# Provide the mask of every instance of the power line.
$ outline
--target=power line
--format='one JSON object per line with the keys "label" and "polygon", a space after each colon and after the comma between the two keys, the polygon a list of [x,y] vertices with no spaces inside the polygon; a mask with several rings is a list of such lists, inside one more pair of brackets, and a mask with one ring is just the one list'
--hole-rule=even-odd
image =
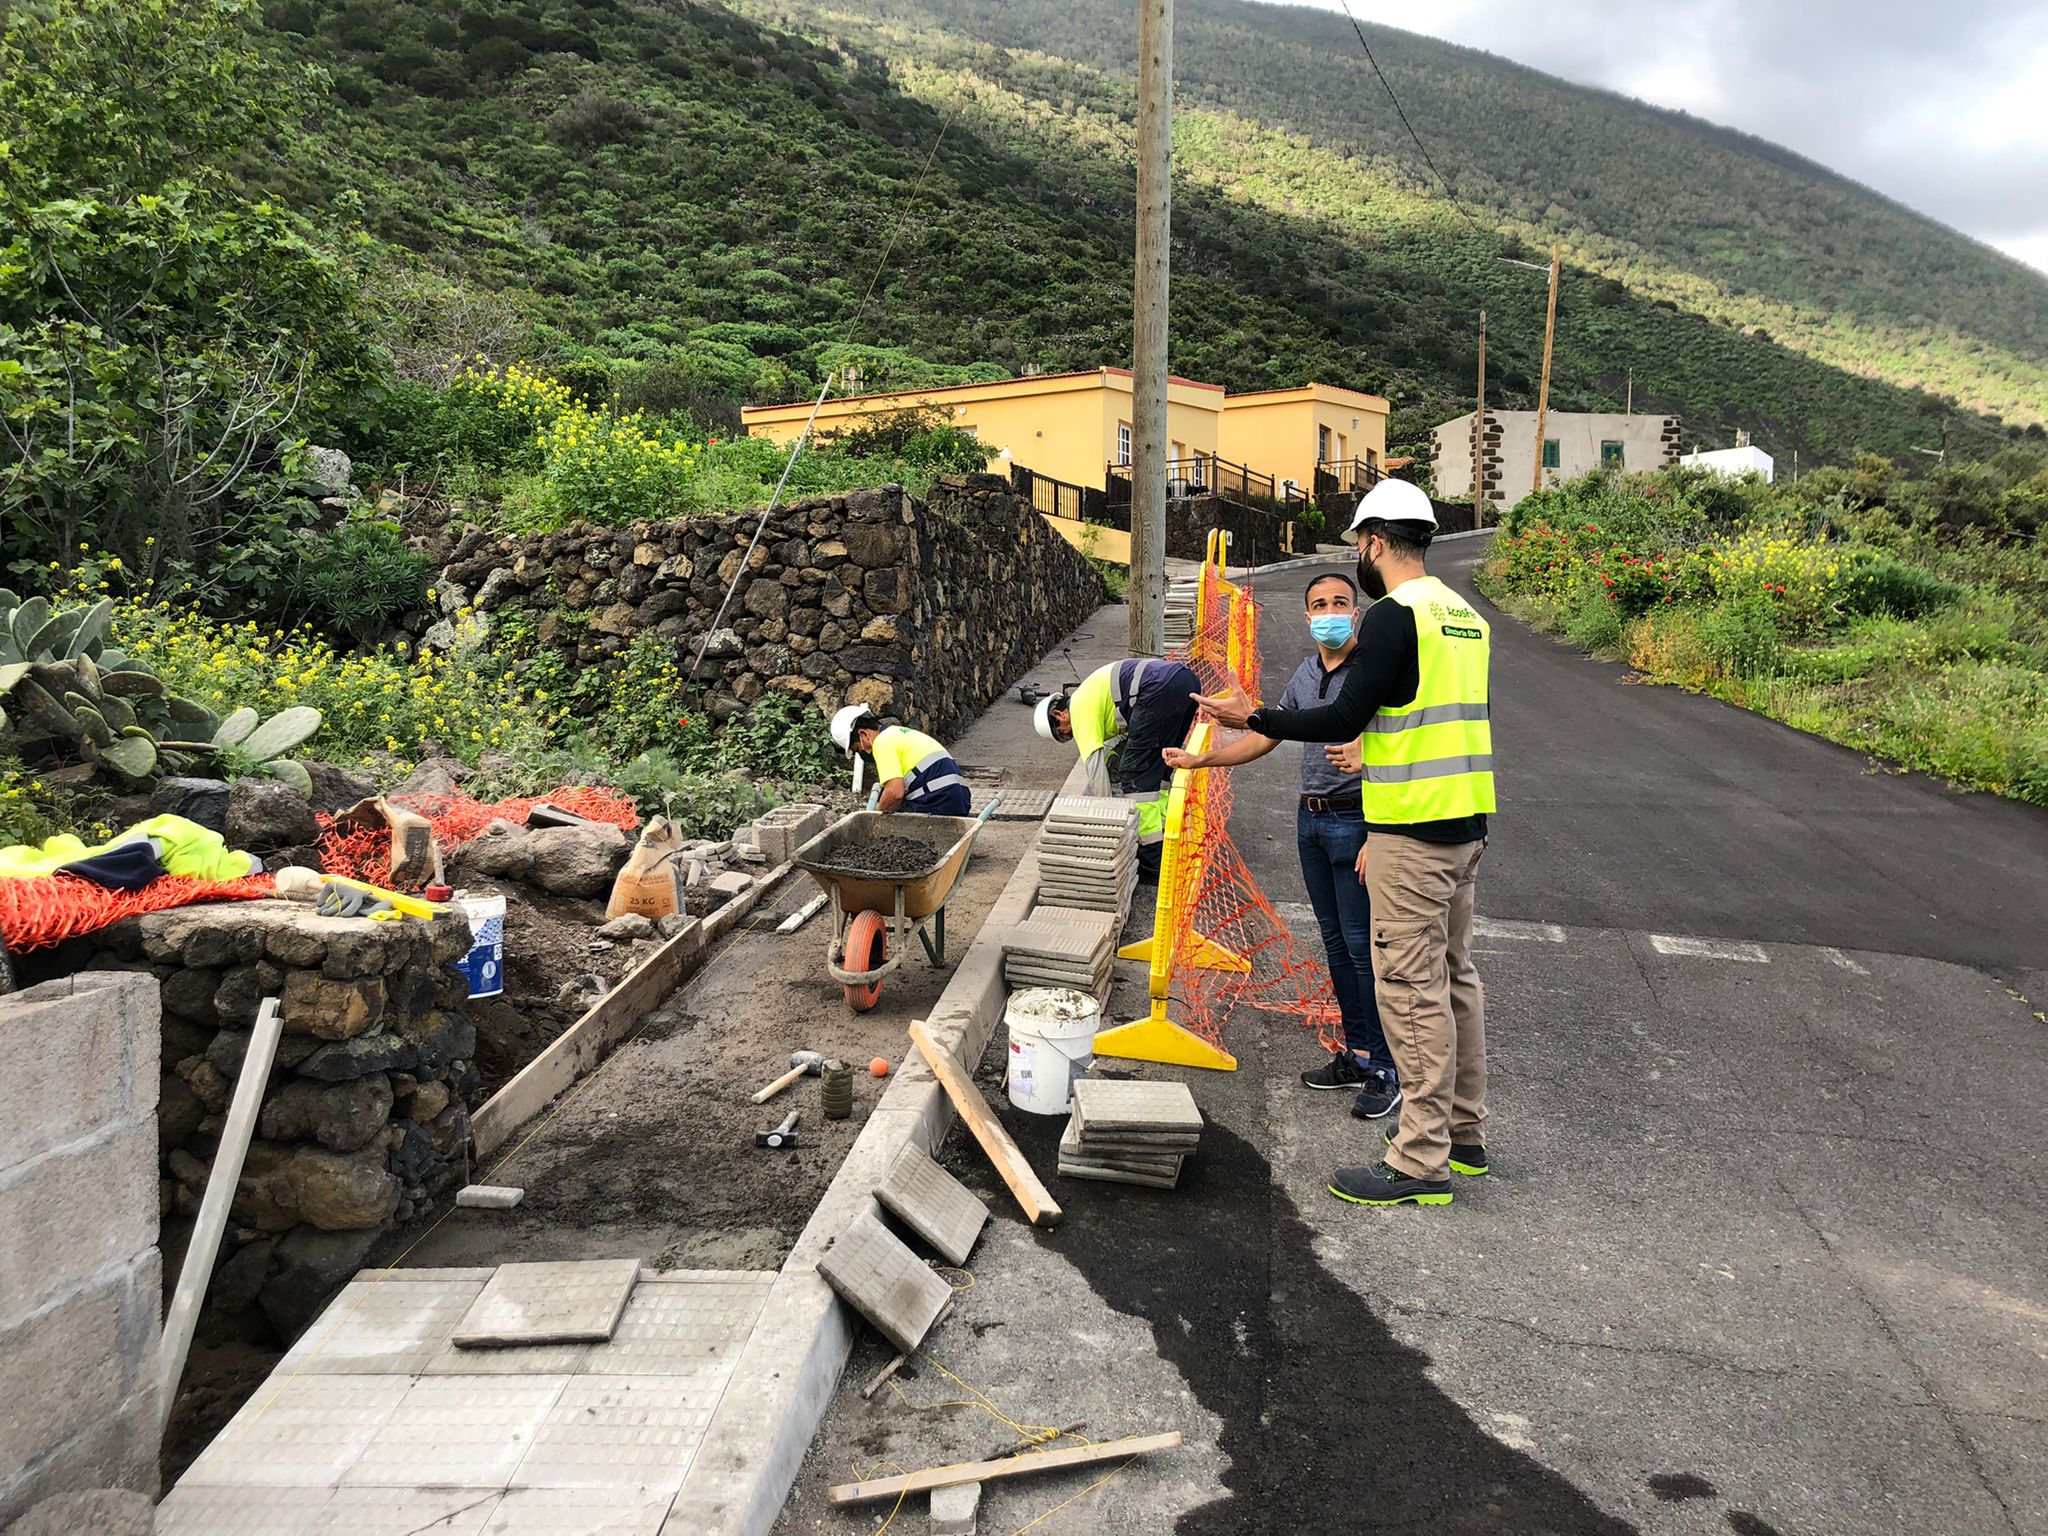
{"label": "power line", "polygon": [[1373,70],[1386,92],[1402,125],[1406,130],[1428,168],[1435,176],[1446,200],[1455,211],[1476,229],[1484,229],[1460,203],[1446,178],[1437,166],[1403,109],[1394,90],[1374,56],[1362,27],[1351,10],[1347,0],[1338,0],[1353,28]]}

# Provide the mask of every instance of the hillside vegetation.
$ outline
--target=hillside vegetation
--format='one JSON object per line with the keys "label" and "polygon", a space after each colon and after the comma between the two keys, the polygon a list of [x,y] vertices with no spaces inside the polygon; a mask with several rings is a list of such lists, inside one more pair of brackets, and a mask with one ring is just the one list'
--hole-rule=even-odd
{"label": "hillside vegetation", "polygon": [[[1951,396],[1965,406],[2026,424],[2048,414],[2048,278],[1770,142],[1541,74],[1476,51],[1375,25],[1366,34],[1436,163],[1480,221],[1546,248],[1559,239],[1572,263],[1624,282],[1633,291],[1742,328],[1759,328],[1796,349],[1848,370]],[[1176,8],[1176,82],[1181,106],[1236,114],[1358,160],[1410,187],[1435,186],[1342,14],[1229,0],[1183,0]],[[1075,6],[1062,0],[1012,0],[998,9],[980,0],[869,0],[856,7],[785,0],[786,12],[836,34],[886,37],[899,58],[969,42],[1029,51],[1120,82],[1135,76],[1134,0]]]}
{"label": "hillside vegetation", "polygon": [[[805,393],[847,340],[883,349],[863,376],[873,386],[921,376],[913,360],[1000,369],[1089,367],[1127,355],[1132,99],[1116,43],[1122,11],[1016,2],[1003,13],[1003,40],[1045,36],[1050,48],[997,50],[973,31],[974,6],[887,0],[854,17],[810,7],[436,0],[332,6],[277,0],[265,14],[283,56],[320,63],[333,80],[314,163],[270,174],[300,198],[354,197],[368,228],[469,288],[506,295],[550,361],[623,359],[701,407]],[[1402,442],[1470,404],[1476,312],[1487,309],[1495,404],[1532,404],[1541,345],[1542,278],[1497,258],[1523,248],[1511,213],[1482,229],[1427,192],[1396,153],[1304,117],[1309,100],[1361,105],[1355,54],[1295,37],[1311,21],[1262,7],[1203,6],[1183,11],[1173,366],[1242,390],[1314,377],[1392,394]],[[1737,425],[1783,456],[1842,460],[1861,447],[1898,455],[1939,435],[1944,407],[1907,387],[1924,378],[2024,423],[2039,412],[2039,362],[2013,361],[2011,388],[1916,372],[1904,319],[1846,319],[1836,355],[1803,340],[1791,317],[1722,303],[1723,281],[1648,241],[1647,220],[1670,215],[1669,184],[1645,182],[1633,224],[1602,237],[1648,253],[1627,263],[1580,251],[1563,292],[1554,401],[1562,407],[1620,407],[1633,369],[1637,409],[1682,411],[1702,442],[1726,442]],[[1986,266],[1998,329],[2023,332],[2038,279],[1894,209],[1885,216]],[[871,299],[861,300],[944,119],[958,110]],[[2005,431],[1959,410],[1951,430],[1958,453],[1992,451]],[[1500,66],[1439,49],[1480,94],[1498,93]],[[1589,113],[1653,114],[1551,82]],[[1769,299],[1821,315],[1821,292]],[[419,294],[430,335],[447,309]],[[1915,289],[1911,274],[1885,279],[1885,292]],[[510,322],[483,336],[502,352]]]}

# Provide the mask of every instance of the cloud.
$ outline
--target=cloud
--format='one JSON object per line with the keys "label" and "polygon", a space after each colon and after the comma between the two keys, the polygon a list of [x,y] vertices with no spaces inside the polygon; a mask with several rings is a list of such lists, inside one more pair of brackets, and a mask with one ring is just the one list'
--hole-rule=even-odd
{"label": "cloud", "polygon": [[[1766,137],[2048,272],[2048,34],[2038,0],[1972,0],[1944,6],[1931,26],[1927,0],[1556,0],[1541,6],[1518,0],[1445,0],[1423,7],[1406,0],[1348,0],[1359,19],[1420,32],[1502,56],[1580,83],[1606,88]],[[1341,10],[1339,0],[1301,0],[1324,9]]]}

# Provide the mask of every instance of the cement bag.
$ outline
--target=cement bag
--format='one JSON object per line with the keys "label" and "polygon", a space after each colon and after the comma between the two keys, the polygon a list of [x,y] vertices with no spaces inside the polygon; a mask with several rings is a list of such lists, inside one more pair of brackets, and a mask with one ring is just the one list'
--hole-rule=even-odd
{"label": "cement bag", "polygon": [[684,883],[682,866],[676,856],[682,842],[674,823],[661,816],[650,820],[614,883],[606,911],[607,919],[631,913],[655,919],[684,910]]}

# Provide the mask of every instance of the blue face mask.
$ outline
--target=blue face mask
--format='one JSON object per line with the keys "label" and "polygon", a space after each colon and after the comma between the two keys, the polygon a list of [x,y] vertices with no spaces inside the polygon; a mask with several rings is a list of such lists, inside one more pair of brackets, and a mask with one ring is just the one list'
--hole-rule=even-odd
{"label": "blue face mask", "polygon": [[1312,636],[1319,644],[1334,649],[1339,648],[1352,638],[1354,615],[1349,613],[1316,615],[1310,618],[1309,625]]}

